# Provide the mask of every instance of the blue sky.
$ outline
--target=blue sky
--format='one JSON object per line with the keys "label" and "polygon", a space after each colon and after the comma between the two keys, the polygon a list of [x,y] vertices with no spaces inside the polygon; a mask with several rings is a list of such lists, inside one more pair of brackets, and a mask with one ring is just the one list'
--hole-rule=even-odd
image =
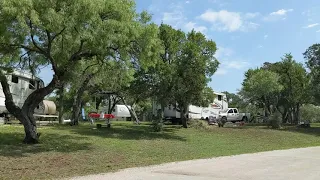
{"label": "blue sky", "polygon": [[[245,71],[251,68],[260,66],[264,62],[275,62],[280,60],[285,53],[291,53],[297,61],[304,62],[302,54],[309,46],[315,43],[319,43],[320,37],[320,4],[319,0],[256,0],[151,0],[136,0],[137,11],[148,10],[153,16],[153,21],[159,24],[162,22],[187,32],[193,29],[203,32],[207,37],[213,40],[217,43],[218,49],[216,56],[221,63],[219,68],[209,85],[216,91],[223,91],[236,92],[241,86]],[[46,83],[53,78],[50,69],[46,68],[41,71],[40,76]]]}

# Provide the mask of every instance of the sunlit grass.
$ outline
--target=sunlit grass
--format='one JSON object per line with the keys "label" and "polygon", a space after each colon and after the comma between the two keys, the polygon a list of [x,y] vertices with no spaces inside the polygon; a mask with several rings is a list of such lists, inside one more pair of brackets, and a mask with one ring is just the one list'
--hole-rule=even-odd
{"label": "sunlit grass", "polygon": [[207,130],[195,129],[191,128],[187,129],[180,128],[179,126],[166,126],[164,131],[159,133],[152,132],[150,126],[146,124],[139,125],[135,125],[131,122],[114,122],[111,129],[94,129],[94,127],[89,125],[81,125],[77,127],[64,126],[42,127],[38,129],[41,134],[41,144],[35,145],[23,145],[21,142],[23,138],[23,128],[20,126],[0,126],[0,179],[39,179],[58,178],[97,173],[108,172],[129,167],[142,166],[177,161],[249,153],[271,150],[315,146],[320,146],[320,125],[313,125],[314,128],[306,129],[297,129],[293,127],[283,130],[273,130],[262,127],[226,128],[210,128]]}

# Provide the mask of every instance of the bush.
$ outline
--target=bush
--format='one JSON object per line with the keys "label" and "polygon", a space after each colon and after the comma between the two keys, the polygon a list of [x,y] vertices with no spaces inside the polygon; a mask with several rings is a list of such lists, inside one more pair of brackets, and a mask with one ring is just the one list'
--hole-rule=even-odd
{"label": "bush", "polygon": [[303,105],[300,110],[301,114],[300,112],[301,121],[309,121],[311,123],[319,123],[320,121],[320,107],[310,104],[306,104],[308,105]]}
{"label": "bush", "polygon": [[193,128],[198,129],[207,130],[211,128],[207,121],[201,120],[191,120],[189,121],[188,122],[190,127]]}
{"label": "bush", "polygon": [[268,122],[268,127],[270,127],[274,129],[280,129],[281,127],[282,120],[281,115],[279,112],[276,112],[270,116]]}
{"label": "bush", "polygon": [[163,122],[160,120],[153,120],[152,123],[151,127],[154,132],[161,132],[163,129]]}

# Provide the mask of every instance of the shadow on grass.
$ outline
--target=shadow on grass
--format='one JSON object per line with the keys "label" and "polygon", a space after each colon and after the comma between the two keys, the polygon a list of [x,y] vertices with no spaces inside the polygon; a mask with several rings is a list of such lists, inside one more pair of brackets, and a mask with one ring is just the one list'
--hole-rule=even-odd
{"label": "shadow on grass", "polygon": [[65,152],[65,153],[78,151],[83,150],[89,150],[91,143],[82,143],[77,139],[81,137],[76,137],[69,135],[64,135],[45,133],[40,138],[40,144],[31,145],[23,144],[21,139],[25,136],[21,133],[4,133],[0,132],[0,156],[22,157],[27,156],[31,154],[54,151],[57,152]]}
{"label": "shadow on grass", "polygon": [[109,138],[114,138],[122,140],[143,140],[164,139],[168,139],[180,141],[185,141],[187,140],[183,137],[176,135],[176,131],[182,127],[178,126],[164,126],[164,128],[162,132],[153,132],[151,127],[152,126],[143,124],[144,125],[136,125],[125,123],[127,124],[112,124],[111,128],[104,128],[98,129],[94,126],[81,126],[69,128],[70,131],[77,134],[85,136],[95,136]]}
{"label": "shadow on grass", "polygon": [[291,127],[287,127],[282,131],[286,131],[300,133],[307,134],[309,135],[320,136],[320,127],[312,127],[312,124],[310,128],[303,128],[293,127],[295,126]]}
{"label": "shadow on grass", "polygon": [[[287,124],[283,126],[285,128],[278,131],[284,131],[298,133],[307,134],[309,135],[320,136],[320,126],[316,124],[316,125],[311,124],[311,127],[309,128],[305,128],[297,127],[297,125],[287,125]],[[252,128],[259,129],[273,129],[264,124],[257,124],[255,125],[248,125],[237,127],[231,127],[229,128],[240,129],[254,129]]]}

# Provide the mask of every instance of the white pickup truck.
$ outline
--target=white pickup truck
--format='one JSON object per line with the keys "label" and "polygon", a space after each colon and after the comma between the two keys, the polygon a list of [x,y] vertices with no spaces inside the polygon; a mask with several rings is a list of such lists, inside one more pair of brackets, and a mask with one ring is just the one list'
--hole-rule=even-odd
{"label": "white pickup truck", "polygon": [[236,108],[228,108],[228,109],[220,113],[219,112],[219,116],[218,119],[225,122],[232,122],[234,123],[240,121],[246,121],[250,118],[250,114],[248,113],[239,113],[238,109]]}

